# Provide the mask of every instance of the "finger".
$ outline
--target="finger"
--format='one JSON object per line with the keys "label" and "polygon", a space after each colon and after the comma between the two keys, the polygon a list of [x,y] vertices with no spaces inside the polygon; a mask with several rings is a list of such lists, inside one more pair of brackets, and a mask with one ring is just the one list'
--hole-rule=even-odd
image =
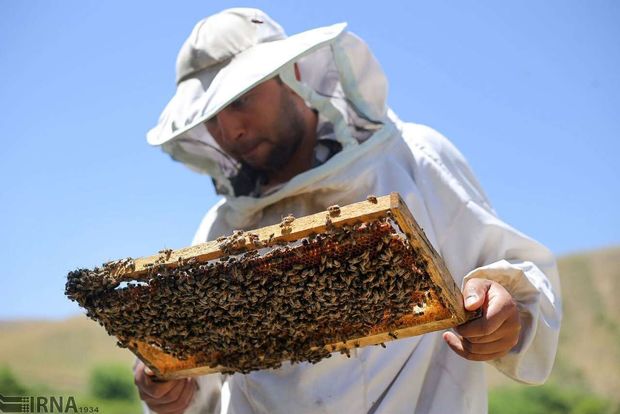
{"label": "finger", "polygon": [[505,321],[498,318],[488,318],[483,311],[483,316],[474,320],[468,322],[455,328],[455,331],[460,335],[467,338],[481,337],[485,337],[490,335],[497,331],[504,322]]}
{"label": "finger", "polygon": [[454,352],[461,356],[465,358],[465,351],[463,347],[461,338],[455,334],[451,332],[445,332],[442,336],[444,340]]}
{"label": "finger", "polygon": [[169,381],[157,377],[156,373],[153,371],[147,366],[144,367],[144,372],[151,382],[156,383],[164,383]]}
{"label": "finger", "polygon": [[509,352],[506,351],[488,354],[475,354],[471,353],[464,348],[463,344],[463,340],[453,333],[451,332],[444,332],[443,338],[453,351],[462,357],[468,360],[477,361],[487,361],[499,358],[504,356]]}
{"label": "finger", "polygon": [[[518,314],[515,314],[507,319],[497,330],[488,335],[484,336],[475,336],[469,337],[465,336],[463,337],[472,343],[487,343],[494,342],[501,339],[505,337],[514,337],[519,338],[521,327],[520,319]],[[457,332],[461,333],[458,329],[457,327]]]}
{"label": "finger", "polygon": [[141,382],[136,382],[138,386],[139,392],[142,399],[146,401],[148,399],[153,399],[157,400],[161,398],[172,390],[178,385],[177,381],[155,382],[147,377],[145,375]]}
{"label": "finger", "polygon": [[179,399],[181,410],[185,410],[190,403],[197,389],[197,385],[196,381],[192,379],[188,379],[187,385],[183,393]]}
{"label": "finger", "polygon": [[470,338],[472,337],[487,336],[494,332],[508,319],[519,313],[515,302],[510,295],[501,285],[494,283],[488,293],[488,302],[483,309],[482,316],[457,327],[457,332],[463,336]]}
{"label": "finger", "polygon": [[145,394],[154,398],[160,398],[167,393],[176,385],[177,381],[167,381],[158,379],[152,370],[142,363],[142,369],[139,369],[136,375],[136,384],[140,390],[144,391]]}
{"label": "finger", "polygon": [[487,355],[496,354],[504,352],[508,352],[518,343],[518,336],[508,336],[492,342],[482,343],[473,343],[464,338],[461,339],[463,349],[467,354],[474,355]]}
{"label": "finger", "polygon": [[147,398],[144,398],[145,402],[151,401],[156,404],[164,404],[176,400],[183,390],[185,380],[174,380],[176,381],[159,382],[153,383],[145,390],[148,394]]}
{"label": "finger", "polygon": [[467,281],[463,289],[463,294],[465,309],[471,311],[478,309],[483,306],[485,301],[490,284],[490,281],[484,279],[472,278]]}
{"label": "finger", "polygon": [[195,381],[190,379],[181,381],[182,388],[181,391],[175,400],[164,403],[160,403],[149,405],[151,409],[159,414],[172,414],[183,413],[189,404],[196,390]]}
{"label": "finger", "polygon": [[133,366],[133,370],[134,374],[140,373],[152,377],[156,376],[155,372],[150,369],[144,362],[137,358]]}

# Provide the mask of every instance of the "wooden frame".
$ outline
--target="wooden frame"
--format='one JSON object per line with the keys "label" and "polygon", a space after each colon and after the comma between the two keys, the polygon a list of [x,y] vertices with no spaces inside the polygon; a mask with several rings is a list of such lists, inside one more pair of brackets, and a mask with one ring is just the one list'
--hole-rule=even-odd
{"label": "wooden frame", "polygon": [[[333,225],[337,226],[375,220],[390,214],[416,251],[423,255],[427,263],[427,271],[434,286],[437,297],[435,303],[443,305],[425,315],[420,325],[420,317],[410,326],[389,332],[381,327],[374,328],[371,335],[342,342],[324,345],[328,351],[343,351],[350,348],[381,344],[398,338],[404,338],[453,327],[477,316],[477,314],[464,310],[461,292],[448,271],[442,259],[432,246],[398,193],[376,198],[376,202],[369,200],[341,207],[338,215],[331,218]],[[138,280],[147,278],[149,270],[152,266],[168,266],[173,267],[186,260],[195,260],[200,263],[219,258],[226,255],[221,249],[221,241],[211,241],[198,245],[175,250],[162,251],[157,255],[140,258],[132,262],[132,266],[121,265],[114,267],[113,274],[119,280]],[[191,357],[185,360],[180,360],[146,343],[128,338],[124,338],[130,350],[134,353],[162,379],[171,379],[213,373],[225,369],[225,367],[198,366],[195,358]],[[326,231],[326,211],[298,218],[284,228],[278,224],[251,231],[257,236],[261,245],[299,240],[312,234]]]}

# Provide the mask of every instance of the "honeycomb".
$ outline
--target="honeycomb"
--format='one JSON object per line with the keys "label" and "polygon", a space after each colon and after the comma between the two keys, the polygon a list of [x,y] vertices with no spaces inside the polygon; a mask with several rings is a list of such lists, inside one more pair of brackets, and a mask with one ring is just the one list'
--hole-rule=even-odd
{"label": "honeycomb", "polygon": [[[272,233],[262,239],[255,233],[239,231],[217,240],[218,256],[206,261],[198,257],[180,258],[171,264],[172,250],[164,250],[140,272],[135,272],[136,264],[132,259],[125,259],[93,269],[79,269],[68,274],[66,288],[66,295],[87,310],[87,316],[99,322],[109,334],[117,337],[119,346],[136,350],[136,343],[155,349],[177,361],[228,373],[277,368],[285,361],[316,363],[338,351],[347,355],[351,347],[379,344],[398,338],[402,329],[417,325],[450,319],[454,310],[445,299],[445,292],[430,278],[428,253],[413,245],[389,210],[369,218],[334,224],[332,219],[341,215],[341,209],[331,206],[325,216],[325,225],[321,232],[310,232],[304,237],[283,240]],[[295,223],[294,217],[286,216],[280,224],[280,235],[290,233]]]}

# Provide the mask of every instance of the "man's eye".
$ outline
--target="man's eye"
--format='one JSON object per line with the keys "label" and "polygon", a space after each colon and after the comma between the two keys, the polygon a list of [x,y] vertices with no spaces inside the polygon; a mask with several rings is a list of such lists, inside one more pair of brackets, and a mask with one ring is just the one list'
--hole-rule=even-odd
{"label": "man's eye", "polygon": [[231,101],[230,107],[231,107],[235,109],[240,109],[244,107],[247,104],[248,100],[248,96],[245,96],[245,95],[235,99],[232,103]]}

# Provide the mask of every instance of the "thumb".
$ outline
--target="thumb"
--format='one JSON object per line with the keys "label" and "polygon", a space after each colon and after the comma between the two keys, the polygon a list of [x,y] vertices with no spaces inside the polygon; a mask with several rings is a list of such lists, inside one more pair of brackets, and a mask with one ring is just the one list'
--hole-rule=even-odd
{"label": "thumb", "polygon": [[490,284],[489,280],[473,278],[467,281],[463,289],[463,294],[465,309],[471,311],[478,309],[483,305],[485,300],[488,289],[489,289]]}

